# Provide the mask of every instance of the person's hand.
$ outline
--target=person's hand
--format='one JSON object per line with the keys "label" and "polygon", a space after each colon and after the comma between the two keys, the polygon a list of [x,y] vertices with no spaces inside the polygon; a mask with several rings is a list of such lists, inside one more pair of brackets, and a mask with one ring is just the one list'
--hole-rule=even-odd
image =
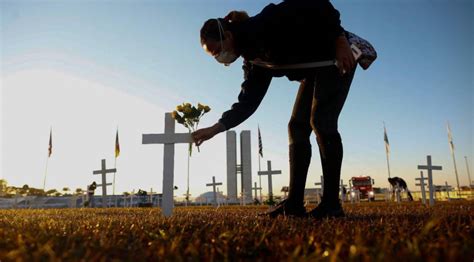
{"label": "person's hand", "polygon": [[342,35],[337,38],[336,43],[336,55],[337,67],[338,67],[341,74],[342,75],[351,70],[355,67],[356,63],[351,49],[349,43],[346,38],[346,37]]}
{"label": "person's hand", "polygon": [[192,133],[192,136],[196,145],[196,146],[200,146],[203,142],[210,139],[219,133],[225,131],[225,127],[221,123],[217,123],[217,124],[207,128],[200,129]]}

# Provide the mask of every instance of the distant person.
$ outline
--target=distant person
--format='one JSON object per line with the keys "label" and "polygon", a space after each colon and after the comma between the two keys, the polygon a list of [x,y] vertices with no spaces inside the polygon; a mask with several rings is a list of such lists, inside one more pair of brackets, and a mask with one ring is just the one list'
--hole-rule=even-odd
{"label": "distant person", "polygon": [[347,191],[347,190],[345,186],[343,186],[342,189],[342,197],[341,195],[342,198],[343,203],[346,199]]}
{"label": "distant person", "polygon": [[84,205],[85,206],[93,207],[94,205],[93,197],[95,193],[97,186],[96,182],[94,181],[92,184],[87,187],[87,197],[86,201]]}
{"label": "distant person", "polygon": [[394,197],[395,191],[401,192],[404,191],[406,192],[410,201],[413,201],[413,198],[409,190],[408,189],[406,182],[401,178],[397,177],[392,177],[394,178],[388,178],[388,180],[390,184],[392,187],[392,198]]}
{"label": "distant person", "polygon": [[[341,137],[338,131],[338,118],[347,96],[355,71],[356,62],[347,39],[347,34],[341,25],[339,13],[328,0],[288,0],[277,4],[269,4],[257,15],[250,17],[244,11],[232,11],[224,18],[214,18],[206,21],[200,31],[201,44],[204,50],[222,64],[229,65],[239,58],[243,58],[244,78],[238,100],[228,111],[224,112],[219,121],[211,127],[200,129],[192,134],[197,146],[219,133],[230,129],[242,123],[256,111],[266,93],[272,78],[285,76],[291,81],[298,81],[300,85],[288,127],[289,141],[290,181],[288,198],[266,214],[272,217],[287,215],[302,217],[309,216],[317,218],[336,217],[345,216],[339,200],[339,185],[343,151]],[[310,139],[312,132],[316,135],[319,149],[324,179],[324,195],[321,203],[307,214],[304,205],[304,190],[312,153]],[[334,64],[316,68],[313,62],[337,60],[337,68]],[[271,115],[270,118],[282,118],[278,115]],[[304,64],[303,68],[295,68]]]}

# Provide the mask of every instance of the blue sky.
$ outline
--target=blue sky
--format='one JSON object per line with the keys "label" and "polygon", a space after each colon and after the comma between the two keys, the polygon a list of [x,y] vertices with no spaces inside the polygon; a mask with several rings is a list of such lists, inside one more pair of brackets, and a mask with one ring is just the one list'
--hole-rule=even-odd
{"label": "blue sky", "polygon": [[[0,30],[2,93],[2,176],[12,184],[42,186],[49,130],[53,125],[55,150],[49,164],[47,187],[83,187],[94,178],[86,173],[99,167],[101,157],[113,162],[113,144],[117,124],[121,132],[122,153],[117,163],[120,177],[117,187],[119,192],[141,188],[161,188],[161,147],[150,148],[140,145],[140,133],[162,132],[163,113],[184,101],[206,103],[214,109],[202,120],[202,126],[211,125],[236,100],[242,79],[241,60],[226,68],[204,53],[199,42],[199,29],[207,18],[223,17],[231,10],[245,10],[253,16],[272,1],[188,1],[2,1]],[[424,163],[427,154],[432,154],[434,163],[444,166],[444,170],[435,175],[435,183],[455,183],[452,162],[447,141],[446,122],[450,122],[456,148],[456,157],[461,184],[468,184],[464,156],[468,157],[472,169],[473,145],[474,5],[470,0],[408,1],[403,0],[363,1],[331,1],[340,12],[344,28],[370,40],[380,55],[369,71],[358,69],[339,123],[345,150],[342,178],[346,180],[352,176],[367,175],[374,177],[378,186],[386,186],[387,175],[383,137],[383,120],[387,127],[391,148],[391,175],[404,177],[412,188],[419,172],[415,166]],[[253,133],[254,180],[258,169],[256,131],[258,123],[262,131],[265,157],[274,161],[273,167],[283,169],[283,174],[274,180],[275,192],[288,183],[287,126],[298,85],[284,78],[274,79],[258,111],[236,130],[250,129]],[[195,196],[204,191],[213,174],[225,184],[225,135],[221,134],[201,148],[202,152],[192,157],[191,193]],[[185,146],[178,146],[176,180],[182,195],[185,184]],[[312,187],[321,174],[315,139],[313,138],[313,160],[306,187]]]}

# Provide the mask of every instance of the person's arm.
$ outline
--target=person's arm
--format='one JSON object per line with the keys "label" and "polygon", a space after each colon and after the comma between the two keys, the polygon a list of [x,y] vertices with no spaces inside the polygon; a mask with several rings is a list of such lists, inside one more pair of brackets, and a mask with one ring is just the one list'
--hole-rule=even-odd
{"label": "person's arm", "polygon": [[244,81],[241,86],[241,91],[238,97],[238,101],[231,106],[231,109],[223,113],[221,118],[218,122],[222,124],[227,130],[239,125],[251,116],[256,111],[267,91],[271,81],[272,77],[268,70],[251,64],[246,60],[243,67],[244,71]]}
{"label": "person's arm", "polygon": [[268,89],[272,78],[271,74],[265,69],[252,65],[249,61],[244,61],[244,81],[241,86],[241,91],[238,97],[238,102],[233,104],[230,109],[222,114],[222,116],[216,124],[210,127],[198,130],[193,133],[193,138],[198,146],[203,142],[211,138],[217,134],[232,128],[242,123],[254,113],[260,104]]}

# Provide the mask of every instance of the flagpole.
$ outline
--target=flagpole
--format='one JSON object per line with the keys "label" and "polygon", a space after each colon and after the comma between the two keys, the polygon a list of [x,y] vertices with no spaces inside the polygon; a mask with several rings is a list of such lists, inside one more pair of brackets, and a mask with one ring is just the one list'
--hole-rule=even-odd
{"label": "flagpole", "polygon": [[457,168],[455,157],[454,148],[454,144],[452,138],[452,136],[450,126],[448,121],[447,125],[448,131],[448,141],[450,145],[451,153],[454,165],[454,168],[456,179],[458,190],[458,194],[460,194],[460,187]]}
{"label": "flagpole", "polygon": [[188,151],[188,157],[187,174],[187,182],[186,199],[186,206],[188,206],[189,198],[189,184],[190,168],[190,155]]}
{"label": "flagpole", "polygon": [[[262,200],[262,196],[261,177],[262,176],[258,175],[259,179],[259,183],[260,191],[259,189],[260,197],[260,202],[262,202],[263,198]],[[261,158],[259,153],[258,155],[258,159],[259,169],[259,173],[261,170],[261,162],[260,164],[261,160],[260,162]]]}
{"label": "flagpole", "polygon": [[[261,135],[259,127],[259,124],[258,127],[258,135],[259,151],[258,156],[259,172],[261,171],[261,157],[260,150],[262,150],[262,156],[263,154],[263,147],[262,149],[260,148],[264,146],[261,145]],[[260,198],[260,202],[263,203],[262,192],[261,177],[262,176],[258,175],[259,179],[259,188],[260,186],[259,192]]]}
{"label": "flagpole", "polygon": [[45,191],[46,179],[48,170],[49,160],[50,156],[52,152],[52,126],[50,126],[50,136],[48,146],[48,155],[46,163],[44,178],[43,183],[43,191]]}
{"label": "flagpole", "polygon": [[46,178],[48,169],[49,159],[49,155],[47,158],[45,171],[43,183],[43,191],[45,191]]}
{"label": "flagpole", "polygon": [[[117,157],[118,159],[117,148],[118,143],[119,145],[118,136],[118,124],[117,126],[116,133],[115,150],[115,155],[114,168],[116,171]],[[115,196],[115,192],[116,182],[115,180],[116,176],[116,172],[115,170],[113,177],[113,196],[115,200],[115,205],[117,208],[117,198]],[[120,152],[120,149],[119,150]]]}
{"label": "flagpole", "polygon": [[458,190],[458,194],[460,194],[460,187],[457,168],[455,157],[454,150],[452,152],[452,157],[454,165],[454,168],[456,179]]}
{"label": "flagpole", "polygon": [[[115,197],[115,182],[116,172],[114,172],[113,181],[113,194]],[[114,169],[116,169],[117,157],[115,157],[114,165]]]}
{"label": "flagpole", "polygon": [[[391,178],[390,168],[389,159],[389,153],[387,149],[387,145],[385,145],[386,149],[386,157],[388,172],[388,177]],[[386,131],[385,122],[383,122],[384,128],[384,133],[386,137]],[[386,144],[389,141],[385,141]]]}
{"label": "flagpole", "polygon": [[472,186],[472,183],[470,175],[469,167],[468,163],[467,156],[464,156],[465,160],[467,173],[469,181],[469,186],[470,190]]}

